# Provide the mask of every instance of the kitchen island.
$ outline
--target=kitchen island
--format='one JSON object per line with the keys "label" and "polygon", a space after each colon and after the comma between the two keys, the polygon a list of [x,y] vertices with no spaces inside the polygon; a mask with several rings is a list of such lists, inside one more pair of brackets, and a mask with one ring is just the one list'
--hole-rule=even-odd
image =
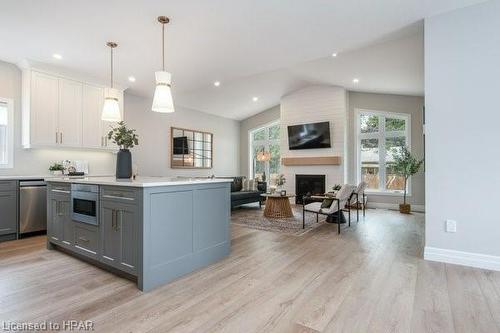
{"label": "kitchen island", "polygon": [[58,249],[86,260],[101,267],[137,281],[138,288],[147,291],[188,273],[217,261],[228,255],[230,251],[230,232],[229,228],[230,208],[230,179],[143,177],[135,179],[120,180],[110,177],[90,177],[86,178],[57,178],[47,179],[48,186],[47,207],[47,248]]}

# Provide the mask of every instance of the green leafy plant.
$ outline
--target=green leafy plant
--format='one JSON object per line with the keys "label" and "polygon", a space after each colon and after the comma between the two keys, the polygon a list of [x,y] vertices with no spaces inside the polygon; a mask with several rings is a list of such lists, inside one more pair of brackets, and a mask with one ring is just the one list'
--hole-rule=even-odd
{"label": "green leafy plant", "polygon": [[335,184],[332,188],[333,191],[337,191],[341,189],[341,185],[339,184]]}
{"label": "green leafy plant", "polygon": [[392,150],[392,154],[394,161],[390,164],[396,174],[404,178],[404,204],[406,204],[407,190],[407,182],[410,177],[418,172],[420,168],[424,161],[424,159],[419,159],[410,153],[409,147],[403,146],[397,149],[396,148]]}
{"label": "green leafy plant", "polygon": [[286,183],[286,179],[284,175],[282,174],[280,174],[276,179],[276,185],[281,186],[282,186]]}
{"label": "green leafy plant", "polygon": [[49,167],[49,171],[63,171],[64,169],[63,165],[60,163],[54,162],[56,163],[54,163]]}
{"label": "green leafy plant", "polygon": [[135,129],[128,129],[124,121],[117,122],[118,127],[110,127],[112,128],[108,133],[107,137],[120,147],[122,149],[126,149],[133,148],[134,146],[139,144],[138,140],[138,136],[135,132]]}

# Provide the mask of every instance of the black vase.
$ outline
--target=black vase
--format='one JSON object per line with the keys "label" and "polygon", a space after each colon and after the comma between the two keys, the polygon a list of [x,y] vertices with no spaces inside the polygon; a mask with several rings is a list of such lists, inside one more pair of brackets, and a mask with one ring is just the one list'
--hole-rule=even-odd
{"label": "black vase", "polygon": [[120,149],[117,154],[116,173],[116,178],[119,179],[131,178],[132,176],[132,159],[131,152],[127,149]]}

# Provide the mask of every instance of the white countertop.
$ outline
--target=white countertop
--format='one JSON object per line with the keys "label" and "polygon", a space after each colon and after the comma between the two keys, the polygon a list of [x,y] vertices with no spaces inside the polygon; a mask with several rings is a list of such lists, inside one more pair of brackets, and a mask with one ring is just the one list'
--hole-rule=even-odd
{"label": "white countertop", "polygon": [[[46,179],[57,178],[61,178],[61,176],[57,176],[53,175],[49,174],[51,175],[6,175],[0,176],[0,181],[3,180],[24,180],[41,179],[48,180]],[[93,176],[88,176],[91,177],[111,177],[108,175],[91,175]],[[78,177],[76,176],[71,176],[74,177]]]}
{"label": "white countertop", "polygon": [[202,184],[219,183],[232,182],[232,179],[220,178],[213,178],[215,179],[206,178],[170,177],[138,177],[135,179],[117,179],[114,177],[54,177],[45,179],[48,182],[55,182],[74,183],[83,184],[106,185],[130,187],[155,187],[177,185],[185,185]]}

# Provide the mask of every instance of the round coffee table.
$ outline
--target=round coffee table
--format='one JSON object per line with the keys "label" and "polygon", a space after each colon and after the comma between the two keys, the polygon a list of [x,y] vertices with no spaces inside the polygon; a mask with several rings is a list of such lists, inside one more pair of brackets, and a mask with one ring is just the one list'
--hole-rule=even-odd
{"label": "round coffee table", "polygon": [[293,217],[293,213],[290,205],[289,198],[295,197],[295,195],[287,194],[289,195],[271,194],[261,194],[261,196],[266,198],[265,208],[264,212],[264,216],[270,218],[288,218]]}

